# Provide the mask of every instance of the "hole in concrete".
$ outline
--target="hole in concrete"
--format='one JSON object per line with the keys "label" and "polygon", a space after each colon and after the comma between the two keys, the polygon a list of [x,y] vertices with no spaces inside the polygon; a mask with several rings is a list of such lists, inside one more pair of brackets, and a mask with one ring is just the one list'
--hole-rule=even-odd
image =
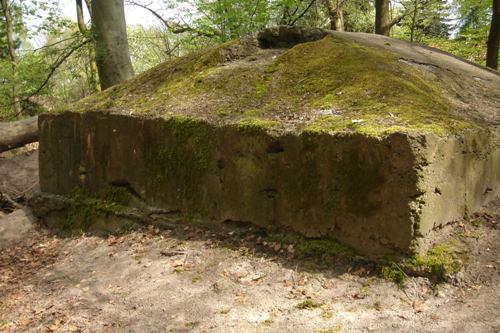
{"label": "hole in concrete", "polygon": [[437,186],[434,191],[435,193],[441,195],[441,191]]}
{"label": "hole in concrete", "polygon": [[284,148],[283,147],[279,141],[274,141],[267,147],[266,152],[270,154],[275,154],[284,152]]}
{"label": "hole in concrete", "polygon": [[277,190],[273,188],[267,188],[263,190],[266,194],[266,196],[270,199],[274,199],[277,195]]}
{"label": "hole in concrete", "polygon": [[123,188],[129,192],[132,195],[140,199],[142,199],[142,197],[140,195],[132,186],[127,180],[123,179],[120,179],[110,182],[111,187],[112,186],[119,187]]}
{"label": "hole in concrete", "polygon": [[238,220],[227,219],[222,222],[225,224],[230,225],[236,227],[244,228],[250,230],[251,230],[256,226],[252,223],[251,222]]}
{"label": "hole in concrete", "polygon": [[224,160],[220,159],[217,162],[217,166],[219,169],[223,169],[225,168],[225,164]]}

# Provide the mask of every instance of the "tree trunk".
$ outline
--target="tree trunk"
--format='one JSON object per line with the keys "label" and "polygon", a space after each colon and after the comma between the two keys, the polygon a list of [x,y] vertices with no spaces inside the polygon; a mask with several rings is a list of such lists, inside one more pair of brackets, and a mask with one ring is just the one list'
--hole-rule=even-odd
{"label": "tree trunk", "polygon": [[500,44],[500,0],[493,0],[492,11],[492,19],[490,28],[489,33],[487,45],[487,54],[486,65],[491,68],[498,69],[499,46]]}
{"label": "tree trunk", "polygon": [[329,16],[330,22],[330,27],[332,30],[339,31],[344,31],[344,21],[342,5],[342,0],[326,0],[326,4]]}
{"label": "tree trunk", "polygon": [[0,122],[0,152],[6,151],[15,148],[24,146],[26,144],[34,142],[38,140],[38,117],[36,116],[13,122]]}
{"label": "tree trunk", "polygon": [[133,76],[133,71],[129,53],[123,0],[91,0],[93,33],[94,33],[96,56],[96,62],[102,91],[103,90],[126,80]]}
{"label": "tree trunk", "polygon": [[375,33],[388,36],[390,32],[391,24],[390,13],[389,8],[390,0],[375,0]]}
{"label": "tree trunk", "polygon": [[10,55],[13,74],[12,90],[11,92],[12,96],[12,100],[13,106],[17,116],[19,116],[22,110],[19,98],[17,95],[16,86],[16,71],[18,62],[14,44],[13,33],[13,22],[10,10],[9,0],[1,0],[1,5],[3,13],[5,18],[7,34],[7,42],[9,54]]}
{"label": "tree trunk", "polygon": [[85,23],[84,17],[82,0],[76,0],[76,5],[77,21],[78,27],[81,33],[84,34],[86,33],[87,29]]}

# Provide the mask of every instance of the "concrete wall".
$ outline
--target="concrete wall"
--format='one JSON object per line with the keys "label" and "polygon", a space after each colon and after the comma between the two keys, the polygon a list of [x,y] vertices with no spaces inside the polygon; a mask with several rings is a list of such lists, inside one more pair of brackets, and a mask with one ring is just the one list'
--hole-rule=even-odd
{"label": "concrete wall", "polygon": [[396,133],[381,139],[354,134],[338,134],[310,133],[274,135],[262,127],[247,125],[216,126],[186,118],[165,119],[149,119],[92,112],[40,116],[40,180],[42,192],[66,195],[76,187],[83,187],[95,195],[116,185],[124,187],[148,205],[163,208],[186,216],[217,222],[229,220],[250,222],[268,228],[282,227],[289,228],[311,237],[332,237],[366,253],[407,252],[418,243],[416,236],[427,235],[432,227],[462,216],[465,202],[471,211],[498,194],[500,175],[497,167],[500,154],[498,146],[493,147],[491,135],[476,132],[460,137],[444,139],[431,136],[411,136]]}

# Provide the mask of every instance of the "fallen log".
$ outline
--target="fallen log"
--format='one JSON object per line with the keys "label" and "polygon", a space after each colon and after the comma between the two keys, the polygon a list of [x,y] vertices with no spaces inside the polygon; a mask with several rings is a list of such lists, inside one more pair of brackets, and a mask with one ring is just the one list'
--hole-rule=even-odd
{"label": "fallen log", "polygon": [[0,122],[0,153],[9,150],[23,146],[26,144],[38,141],[38,116],[28,118],[12,122]]}

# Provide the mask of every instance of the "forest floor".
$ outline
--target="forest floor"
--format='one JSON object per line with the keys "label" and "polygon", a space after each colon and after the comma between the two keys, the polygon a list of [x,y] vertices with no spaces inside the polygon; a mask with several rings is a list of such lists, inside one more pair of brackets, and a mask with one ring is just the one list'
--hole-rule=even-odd
{"label": "forest floor", "polygon": [[[469,258],[463,270],[450,282],[436,284],[423,277],[409,278],[401,287],[379,277],[374,264],[366,259],[335,260],[326,266],[310,258],[297,259],[297,248],[275,235],[244,225],[225,225],[216,229],[179,225],[163,230],[144,228],[120,236],[100,237],[85,235],[66,237],[56,236],[36,223],[25,207],[0,211],[0,332],[299,332],[325,333],[338,332],[500,332],[500,200],[485,208],[472,223],[456,223],[445,230],[454,233],[469,249]],[[36,151],[0,160],[0,185],[18,186],[17,192],[36,188]]]}

